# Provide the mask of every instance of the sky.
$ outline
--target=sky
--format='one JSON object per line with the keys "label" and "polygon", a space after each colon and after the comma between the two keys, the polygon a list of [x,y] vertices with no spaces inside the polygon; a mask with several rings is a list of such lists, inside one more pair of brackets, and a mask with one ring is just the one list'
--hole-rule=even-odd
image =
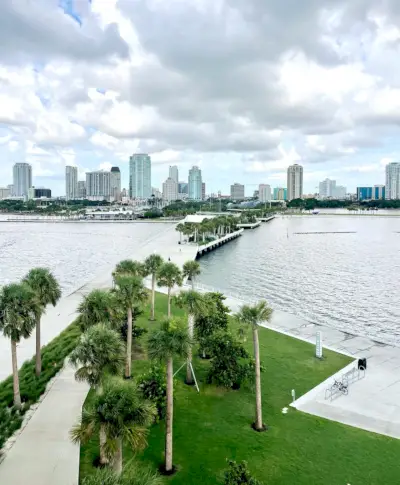
{"label": "sky", "polygon": [[180,180],[185,180],[192,165],[200,165],[208,193],[220,191],[225,194],[233,182],[245,183],[247,195],[251,195],[260,183],[286,187],[286,169],[292,162],[304,165],[304,193],[314,193],[319,182],[327,177],[332,178],[352,192],[359,186],[385,183],[385,164],[399,160],[400,90],[400,65],[398,58],[400,39],[400,2],[395,0],[200,0],[0,0],[0,187],[12,183],[12,165],[16,162],[32,163],[34,185],[51,188],[54,195],[65,195],[65,165],[77,165],[82,181],[86,171],[120,166],[123,186],[128,187],[129,157],[134,152],[148,152],[152,158],[152,185],[159,188],[168,175],[168,165],[179,165]]}

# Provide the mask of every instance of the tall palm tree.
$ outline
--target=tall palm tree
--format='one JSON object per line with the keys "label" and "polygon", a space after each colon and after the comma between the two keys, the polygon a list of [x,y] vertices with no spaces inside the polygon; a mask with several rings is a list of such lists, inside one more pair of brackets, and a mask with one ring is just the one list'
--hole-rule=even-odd
{"label": "tall palm tree", "polygon": [[117,286],[116,293],[116,298],[126,311],[128,324],[127,333],[126,357],[125,374],[125,378],[129,379],[131,375],[132,345],[132,338],[133,318],[134,308],[139,307],[147,300],[148,296],[141,277],[123,274],[121,275],[117,275],[115,280]]}
{"label": "tall palm tree", "polygon": [[51,272],[45,268],[34,268],[29,271],[23,281],[29,285],[35,293],[38,303],[38,312],[36,315],[36,363],[35,367],[37,376],[40,376],[42,368],[41,361],[41,316],[45,313],[47,305],[51,304],[51,305],[55,306],[61,297],[61,289],[59,283]]}
{"label": "tall palm tree", "polygon": [[113,273],[113,277],[122,274],[129,274],[133,276],[142,276],[143,278],[144,272],[144,266],[142,262],[131,260],[123,260],[117,264],[115,268]]}
{"label": "tall palm tree", "polygon": [[0,293],[0,330],[4,336],[10,338],[11,344],[11,349],[13,376],[14,404],[17,409],[21,409],[21,398],[20,394],[17,355],[17,344],[23,338],[28,338],[36,325],[36,316],[40,310],[40,307],[35,293],[27,283],[21,283],[19,284],[10,284],[3,287]]}
{"label": "tall palm tree", "polygon": [[262,420],[262,402],[261,398],[260,353],[259,346],[258,329],[261,323],[266,321],[270,321],[273,311],[267,304],[265,301],[261,301],[257,304],[252,306],[248,305],[243,305],[235,316],[238,322],[243,325],[251,326],[253,337],[253,342],[255,362],[256,401],[256,417],[254,427],[257,431],[265,430]]}
{"label": "tall palm tree", "polygon": [[184,263],[183,268],[183,277],[188,279],[191,281],[192,289],[193,291],[195,288],[195,278],[200,275],[201,271],[200,269],[200,265],[197,261],[193,260],[189,260]]}
{"label": "tall palm tree", "polygon": [[151,307],[151,316],[150,318],[153,322],[155,319],[155,287],[159,269],[160,269],[163,263],[163,259],[160,255],[156,254],[152,254],[146,258],[144,263],[145,267],[145,272],[147,275],[151,275],[152,279],[152,284]]}
{"label": "tall palm tree", "polygon": [[168,291],[168,319],[171,315],[171,291],[175,285],[181,286],[183,281],[182,274],[178,266],[171,262],[165,262],[161,267],[159,271],[158,278],[158,286],[163,287],[167,287]]}
{"label": "tall palm tree", "polygon": [[83,330],[98,323],[111,322],[116,309],[113,295],[110,291],[97,289],[86,295],[78,307],[79,318],[78,319]]}
{"label": "tall palm tree", "polygon": [[187,358],[191,344],[191,341],[186,330],[180,320],[169,319],[163,322],[159,330],[153,332],[150,336],[148,342],[148,354],[151,359],[166,362],[167,397],[166,424],[165,451],[165,469],[166,473],[172,473],[173,469],[173,358],[178,357]]}
{"label": "tall palm tree", "polygon": [[[195,319],[196,315],[201,314],[206,312],[206,306],[203,298],[201,294],[192,290],[182,291],[175,298],[175,302],[178,307],[185,309],[188,315],[188,334],[190,339],[193,340]],[[190,345],[188,352],[187,364],[186,379],[186,383],[190,385],[194,383],[192,372],[192,349]]]}
{"label": "tall palm tree", "polygon": [[164,478],[150,468],[142,463],[135,463],[130,460],[124,467],[121,475],[119,475],[109,468],[99,468],[94,471],[94,473],[84,478],[81,485],[164,485]]}
{"label": "tall palm tree", "polygon": [[123,452],[122,448],[123,442],[129,443],[134,451],[140,450],[146,446],[147,429],[153,422],[157,413],[155,406],[151,403],[142,399],[140,392],[132,382],[116,379],[108,382],[105,386],[102,394],[96,395],[92,407],[83,409],[81,420],[70,432],[71,438],[74,443],[87,443],[94,435],[99,433],[100,426],[104,425],[106,436],[104,447],[107,458],[111,461],[113,469],[119,476],[122,472],[123,458]]}
{"label": "tall palm tree", "polygon": [[[79,342],[73,351],[70,356],[70,361],[75,367],[79,367],[75,374],[75,379],[79,381],[85,381],[100,395],[103,388],[105,377],[108,375],[121,375],[123,370],[125,359],[125,347],[119,334],[112,329],[108,324],[98,324],[88,328],[81,337]],[[100,434],[100,463],[105,465],[108,461],[104,451],[106,439],[105,427],[101,423],[99,432]]]}
{"label": "tall palm tree", "polygon": [[182,234],[184,231],[184,224],[182,223],[178,223],[175,229],[175,230],[179,232],[180,238],[180,245],[182,242]]}

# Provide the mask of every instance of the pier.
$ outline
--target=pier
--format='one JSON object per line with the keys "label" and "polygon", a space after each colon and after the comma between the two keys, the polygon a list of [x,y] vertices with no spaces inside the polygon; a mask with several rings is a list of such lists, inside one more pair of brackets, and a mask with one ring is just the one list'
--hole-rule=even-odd
{"label": "pier", "polygon": [[261,221],[258,220],[257,222],[253,223],[241,223],[237,224],[237,227],[244,229],[254,229],[260,226],[261,225]]}
{"label": "pier", "polygon": [[275,217],[275,215],[267,217],[262,217],[258,218],[258,221],[264,222],[268,222],[274,219]]}
{"label": "pier", "polygon": [[199,257],[206,253],[215,249],[232,240],[237,238],[243,234],[244,230],[243,228],[236,231],[228,234],[216,240],[206,244],[202,245],[198,245],[197,257]]}

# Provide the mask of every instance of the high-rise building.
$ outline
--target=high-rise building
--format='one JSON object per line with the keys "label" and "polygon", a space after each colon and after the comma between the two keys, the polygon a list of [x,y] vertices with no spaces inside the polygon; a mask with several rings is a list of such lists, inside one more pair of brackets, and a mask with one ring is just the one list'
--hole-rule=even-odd
{"label": "high-rise building", "polygon": [[66,166],[66,173],[65,177],[66,187],[66,200],[72,200],[77,198],[78,196],[78,171],[77,167],[73,166]]}
{"label": "high-rise building", "polygon": [[301,198],[303,193],[303,168],[300,164],[295,164],[288,167],[287,174],[287,200],[290,201],[296,199]]}
{"label": "high-rise building", "polygon": [[378,200],[385,199],[386,197],[386,193],[385,186],[381,185],[376,185],[373,187],[357,187],[357,198],[359,201],[366,200]]}
{"label": "high-rise building", "polygon": [[202,182],[202,200],[205,200],[206,198],[206,186],[205,182]]}
{"label": "high-rise building", "polygon": [[78,181],[77,187],[77,195],[79,199],[85,199],[87,194],[86,193],[86,181]]}
{"label": "high-rise building", "polygon": [[286,188],[276,187],[273,190],[273,199],[276,200],[287,200],[287,190]]}
{"label": "high-rise building", "polygon": [[95,171],[91,172],[86,172],[86,188],[87,198],[91,198],[99,200],[102,199],[109,199],[111,195],[111,172],[103,171]]}
{"label": "high-rise building", "polygon": [[130,166],[129,185],[130,197],[138,199],[146,199],[150,198],[152,194],[151,177],[151,157],[147,154],[135,154],[130,157]]}
{"label": "high-rise building", "polygon": [[374,200],[382,200],[386,198],[386,193],[385,186],[383,185],[374,185],[373,189],[372,196]]}
{"label": "high-rise building", "polygon": [[178,199],[178,185],[176,181],[176,180],[169,176],[163,184],[162,191],[162,198],[166,201],[170,202],[175,201]]}
{"label": "high-rise building", "polygon": [[189,171],[188,183],[188,187],[189,199],[194,200],[202,200],[202,176],[201,171],[198,166],[193,166]]}
{"label": "high-rise building", "polygon": [[186,182],[179,182],[178,185],[178,193],[181,194],[188,194],[188,183]]}
{"label": "high-rise building", "polygon": [[387,200],[400,199],[400,163],[396,162],[393,162],[386,165],[386,176],[385,193],[385,197]]}
{"label": "high-rise building", "polygon": [[331,198],[335,198],[336,196],[335,192],[336,190],[336,180],[331,180],[328,178],[323,181],[319,183],[319,198],[322,199]]}
{"label": "high-rise building", "polygon": [[336,199],[345,199],[346,197],[347,191],[347,187],[337,185],[335,189],[333,197]]}
{"label": "high-rise building", "polygon": [[271,200],[271,189],[270,185],[266,184],[260,184],[259,186],[258,195],[259,201],[263,203],[268,202]]}
{"label": "high-rise building", "polygon": [[243,200],[245,197],[245,186],[241,184],[237,183],[234,183],[230,188],[230,193],[231,199],[236,200]]}
{"label": "high-rise building", "polygon": [[26,163],[16,163],[13,168],[13,176],[14,196],[19,197],[28,197],[29,193],[29,188],[32,187],[32,168],[30,164]]}
{"label": "high-rise building", "polygon": [[169,167],[169,178],[173,179],[176,183],[179,183],[179,174],[178,167],[175,165]]}
{"label": "high-rise building", "polygon": [[111,185],[111,197],[116,201],[122,200],[121,199],[121,173],[119,167],[112,167],[111,170],[111,177],[110,181]]}

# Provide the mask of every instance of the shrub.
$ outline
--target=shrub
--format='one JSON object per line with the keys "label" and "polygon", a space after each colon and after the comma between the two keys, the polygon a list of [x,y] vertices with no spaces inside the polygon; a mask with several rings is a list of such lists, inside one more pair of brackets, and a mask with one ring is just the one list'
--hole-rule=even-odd
{"label": "shrub", "polygon": [[166,371],[164,366],[160,365],[153,365],[148,372],[139,376],[137,380],[138,386],[142,393],[144,398],[152,402],[156,405],[158,414],[158,419],[164,419],[166,411],[166,398],[167,394],[166,377]]}
{"label": "shrub", "polygon": [[228,461],[228,468],[225,472],[223,485],[262,485],[262,483],[251,476],[249,471],[247,467],[247,462],[245,461],[238,463],[234,461]]}

